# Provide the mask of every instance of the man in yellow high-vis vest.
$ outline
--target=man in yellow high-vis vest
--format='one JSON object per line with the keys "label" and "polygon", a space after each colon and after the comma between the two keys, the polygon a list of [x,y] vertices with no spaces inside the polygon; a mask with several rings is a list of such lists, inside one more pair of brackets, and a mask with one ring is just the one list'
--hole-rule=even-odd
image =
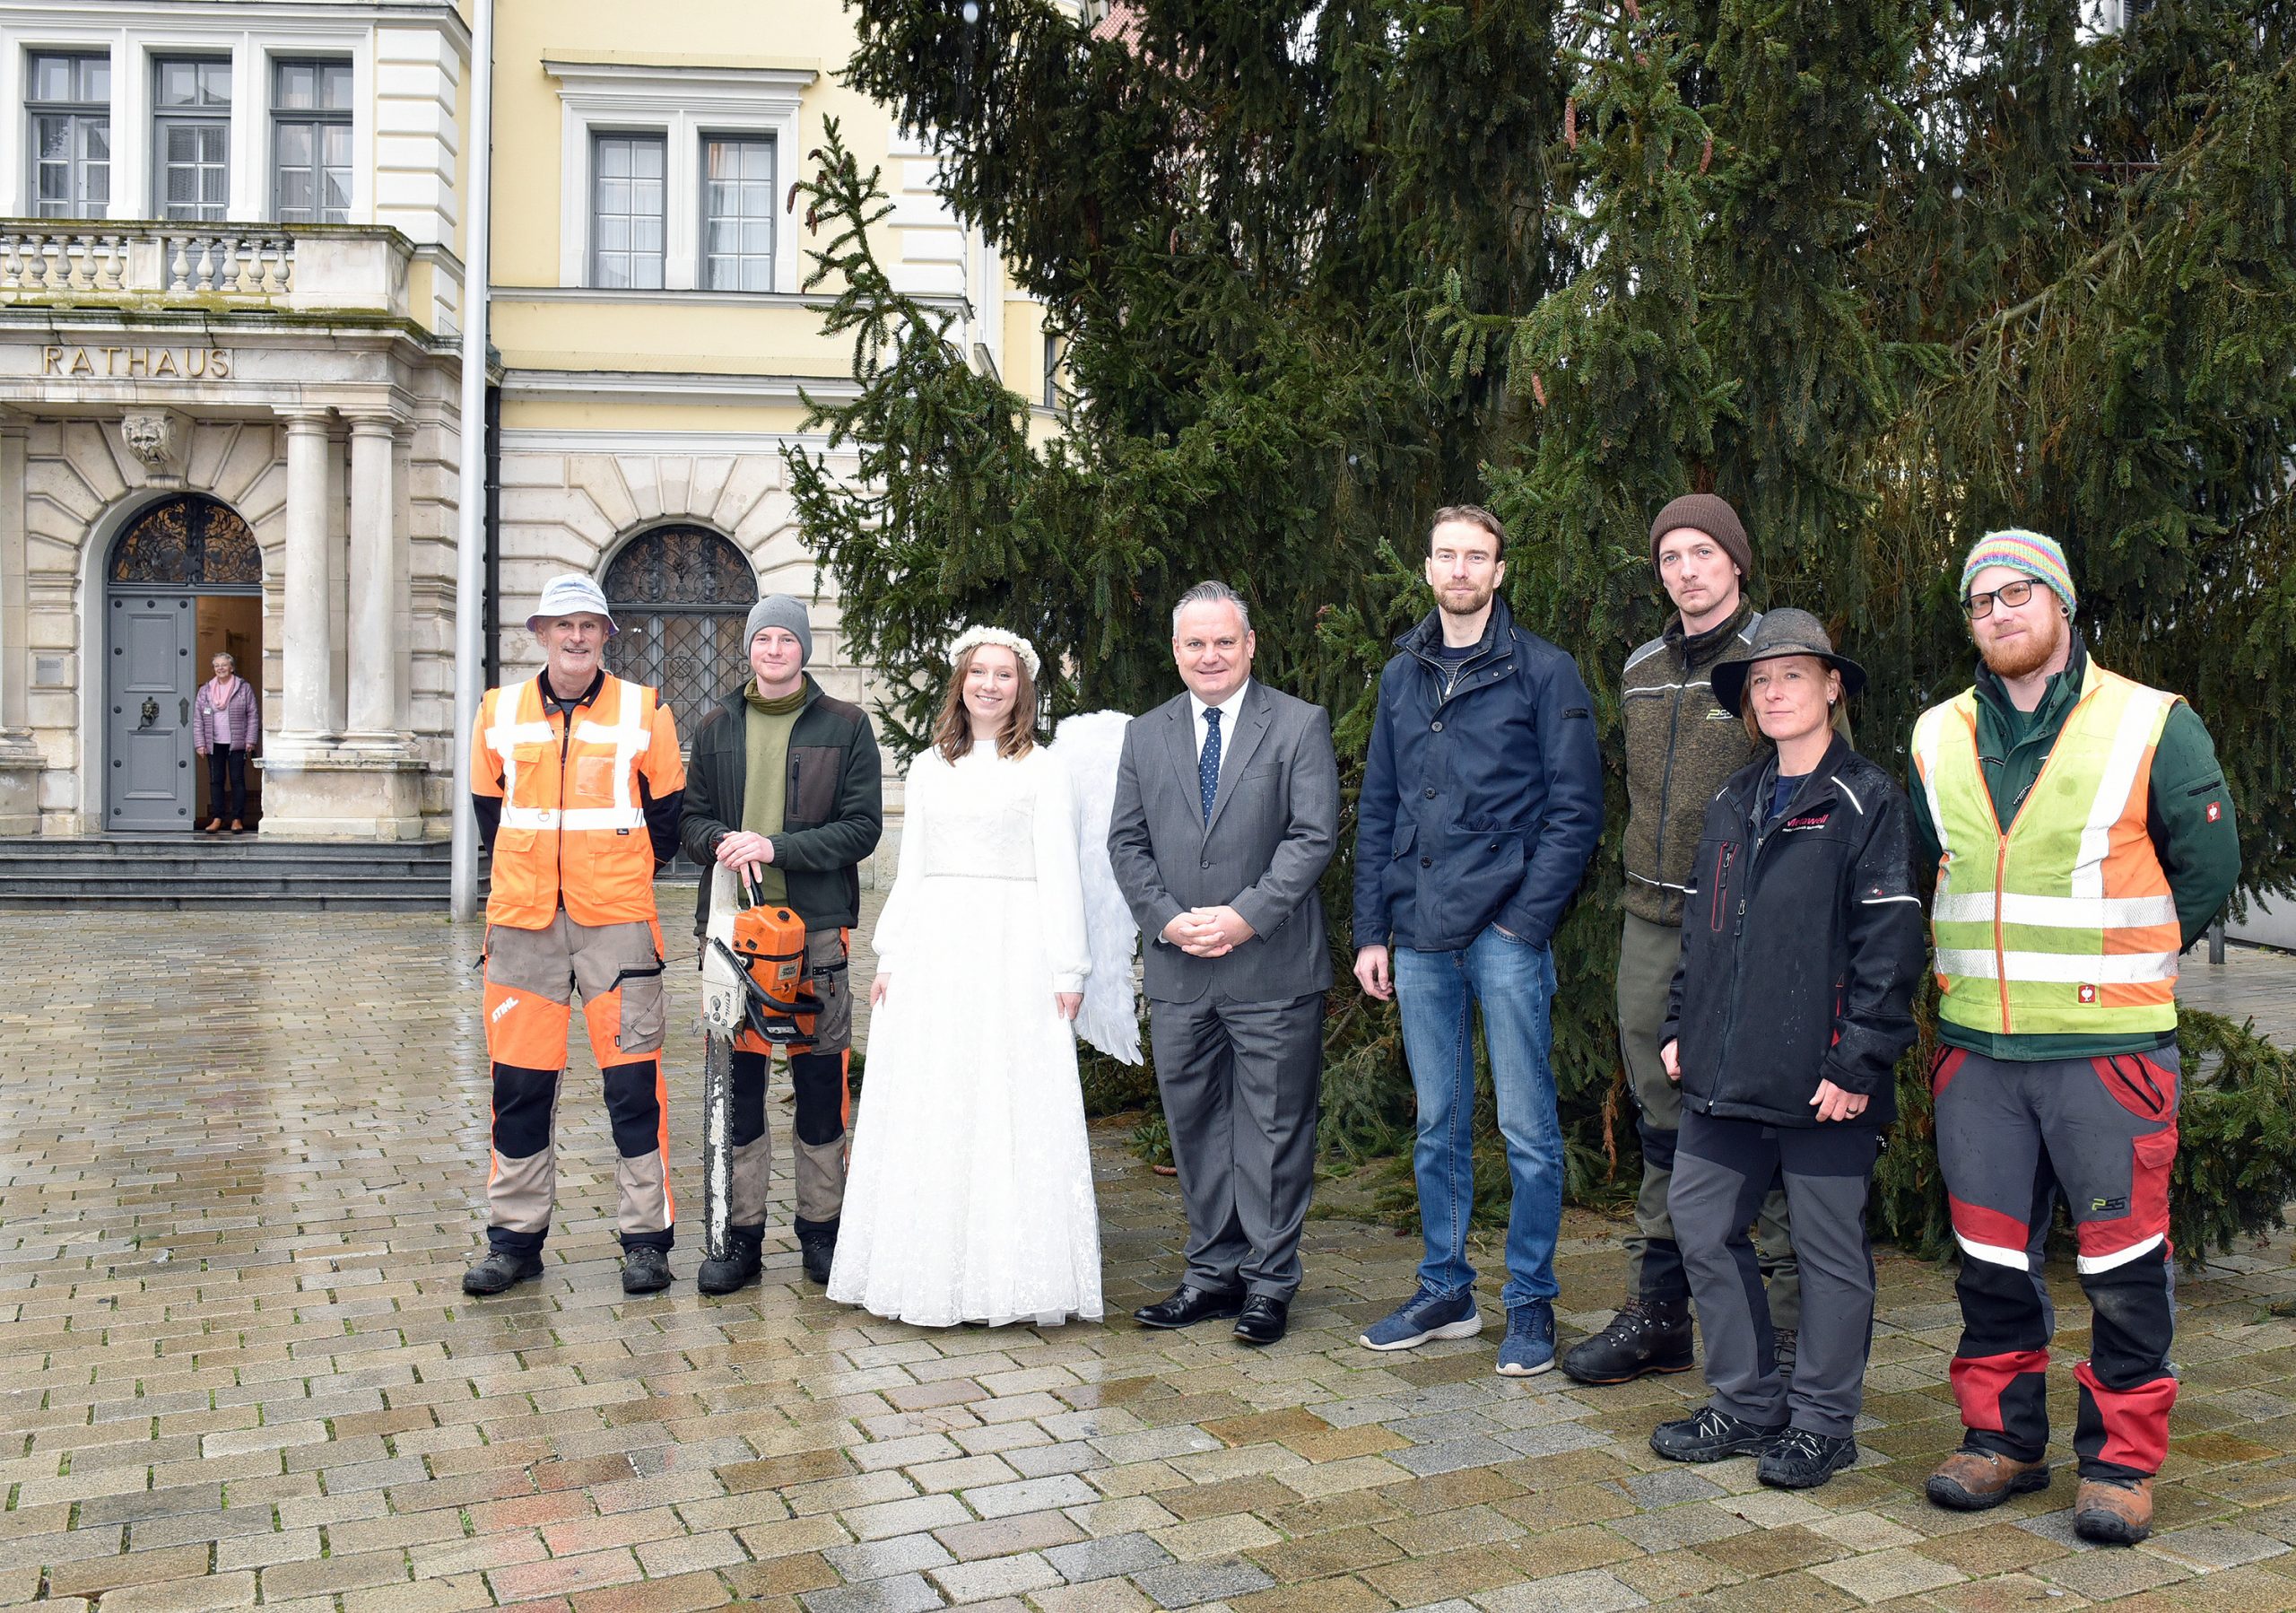
{"label": "man in yellow high-vis vest", "polygon": [[2231,801],[2206,728],[2186,702],[2098,667],[2072,625],[2075,591],[2062,548],[2039,533],[1988,533],[1967,558],[1960,593],[1981,659],[1975,685],[1921,715],[1911,742],[1914,825],[1937,876],[1932,915],[1942,1048],[1932,1075],[1937,1147],[1962,1260],[1957,1288],[1965,1328],[1950,1371],[1965,1439],[1927,1482],[1933,1503],[1975,1511],[2048,1486],[2046,1380],[2053,1317],[2041,1272],[2044,1242],[2060,1191],[2076,1223],[2079,1277],[2094,1309],[2091,1357],[2077,1365],[2075,1530],[2099,1543],[2134,1544],[2146,1536],[2176,1390],[2168,1199],[2180,1089],[2175,988],[2179,955],[2206,928],[2239,880],[2239,858]]}

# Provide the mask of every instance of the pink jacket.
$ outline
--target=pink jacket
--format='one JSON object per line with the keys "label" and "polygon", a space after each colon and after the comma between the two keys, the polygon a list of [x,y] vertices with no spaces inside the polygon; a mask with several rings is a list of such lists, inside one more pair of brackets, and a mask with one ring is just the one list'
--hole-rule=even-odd
{"label": "pink jacket", "polygon": [[228,718],[233,748],[252,751],[260,742],[261,720],[258,699],[246,679],[235,677],[228,700],[220,693],[219,683],[213,679],[201,686],[195,700],[195,748],[206,751],[215,745],[218,708]]}

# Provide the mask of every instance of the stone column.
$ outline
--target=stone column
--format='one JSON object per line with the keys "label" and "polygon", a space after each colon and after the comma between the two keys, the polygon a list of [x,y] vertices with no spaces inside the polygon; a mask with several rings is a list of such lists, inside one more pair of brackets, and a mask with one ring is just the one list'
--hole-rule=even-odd
{"label": "stone column", "polygon": [[309,742],[328,736],[332,651],[328,599],[326,487],[327,423],[323,411],[286,414],[287,453],[286,553],[281,653],[284,739]]}
{"label": "stone column", "polygon": [[395,420],[387,414],[362,414],[351,417],[350,606],[347,736],[361,745],[399,745],[403,741],[397,729],[399,650],[394,631],[397,609],[394,468]]}
{"label": "stone column", "polygon": [[[29,641],[28,552],[26,498],[28,422],[16,413],[0,409],[0,834],[37,834],[40,829],[37,786],[43,763],[30,730],[29,688],[31,653]],[[100,652],[83,646],[82,676],[101,671]]]}

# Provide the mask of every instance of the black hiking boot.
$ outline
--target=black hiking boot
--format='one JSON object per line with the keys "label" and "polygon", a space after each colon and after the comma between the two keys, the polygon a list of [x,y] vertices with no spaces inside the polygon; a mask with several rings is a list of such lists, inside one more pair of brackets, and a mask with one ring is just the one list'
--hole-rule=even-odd
{"label": "black hiking boot", "polygon": [[1829,1436],[1802,1428],[1789,1428],[1761,1453],[1756,1475],[1761,1483],[1774,1487],[1799,1489],[1815,1487],[1855,1462],[1858,1454],[1853,1437]]}
{"label": "black hiking boot", "polygon": [[819,1223],[800,1220],[796,1223],[804,1277],[814,1285],[825,1286],[830,1279],[837,1244],[839,1221],[833,1219]]}
{"label": "black hiking boot", "polygon": [[762,1227],[728,1227],[726,1254],[721,1258],[705,1259],[696,1272],[697,1291],[710,1295],[733,1293],[761,1279]]}
{"label": "black hiking boot", "polygon": [[626,1295],[637,1295],[659,1292],[668,1287],[673,1279],[665,1251],[651,1245],[637,1245],[625,1248],[622,1273],[622,1285]]}
{"label": "black hiking boot", "polygon": [[1585,1384],[1607,1385],[1625,1383],[1649,1373],[1672,1373],[1690,1370],[1693,1364],[1692,1321],[1688,1301],[1630,1299],[1602,1330],[1581,1340],[1563,1356],[1561,1365],[1566,1375]]}
{"label": "black hiking boot", "polygon": [[1763,1455],[1776,1440],[1788,1432],[1785,1426],[1764,1426],[1743,1420],[1709,1406],[1689,1417],[1659,1425],[1650,1435],[1649,1443],[1654,1452],[1672,1461],[1711,1462],[1739,1455]]}
{"label": "black hiking boot", "polygon": [[517,1283],[541,1277],[544,1269],[539,1256],[494,1249],[467,1269],[461,1283],[466,1295],[483,1296],[500,1294]]}

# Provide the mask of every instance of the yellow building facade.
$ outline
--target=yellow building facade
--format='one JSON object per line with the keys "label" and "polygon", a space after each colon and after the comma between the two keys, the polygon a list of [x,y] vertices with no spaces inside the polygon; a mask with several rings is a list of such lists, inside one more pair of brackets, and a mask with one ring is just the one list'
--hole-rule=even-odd
{"label": "yellow building facade", "polygon": [[[469,0],[147,0],[136,5],[0,3],[0,833],[187,833],[207,808],[187,730],[190,701],[214,650],[229,650],[264,699],[259,833],[285,838],[420,840],[448,833],[452,772],[454,588],[463,428],[458,408],[474,64]],[[853,40],[837,0],[691,0],[652,9],[587,0],[499,0],[494,16],[489,420],[471,435],[489,470],[487,644],[498,682],[539,665],[523,621],[544,578],[571,570],[600,580],[622,624],[612,663],[663,690],[689,733],[707,703],[743,676],[740,619],[760,592],[815,593],[788,493],[787,456],[806,440],[801,397],[849,392],[850,350],[824,337],[802,291],[804,240],[790,192],[831,116],[865,161],[881,162],[896,207],[883,250],[904,287],[958,313],[953,336],[992,357],[1011,386],[1049,404],[1039,311],[936,198],[930,153],[836,78]],[[827,593],[815,603],[816,674],[834,693],[865,696]]]}

